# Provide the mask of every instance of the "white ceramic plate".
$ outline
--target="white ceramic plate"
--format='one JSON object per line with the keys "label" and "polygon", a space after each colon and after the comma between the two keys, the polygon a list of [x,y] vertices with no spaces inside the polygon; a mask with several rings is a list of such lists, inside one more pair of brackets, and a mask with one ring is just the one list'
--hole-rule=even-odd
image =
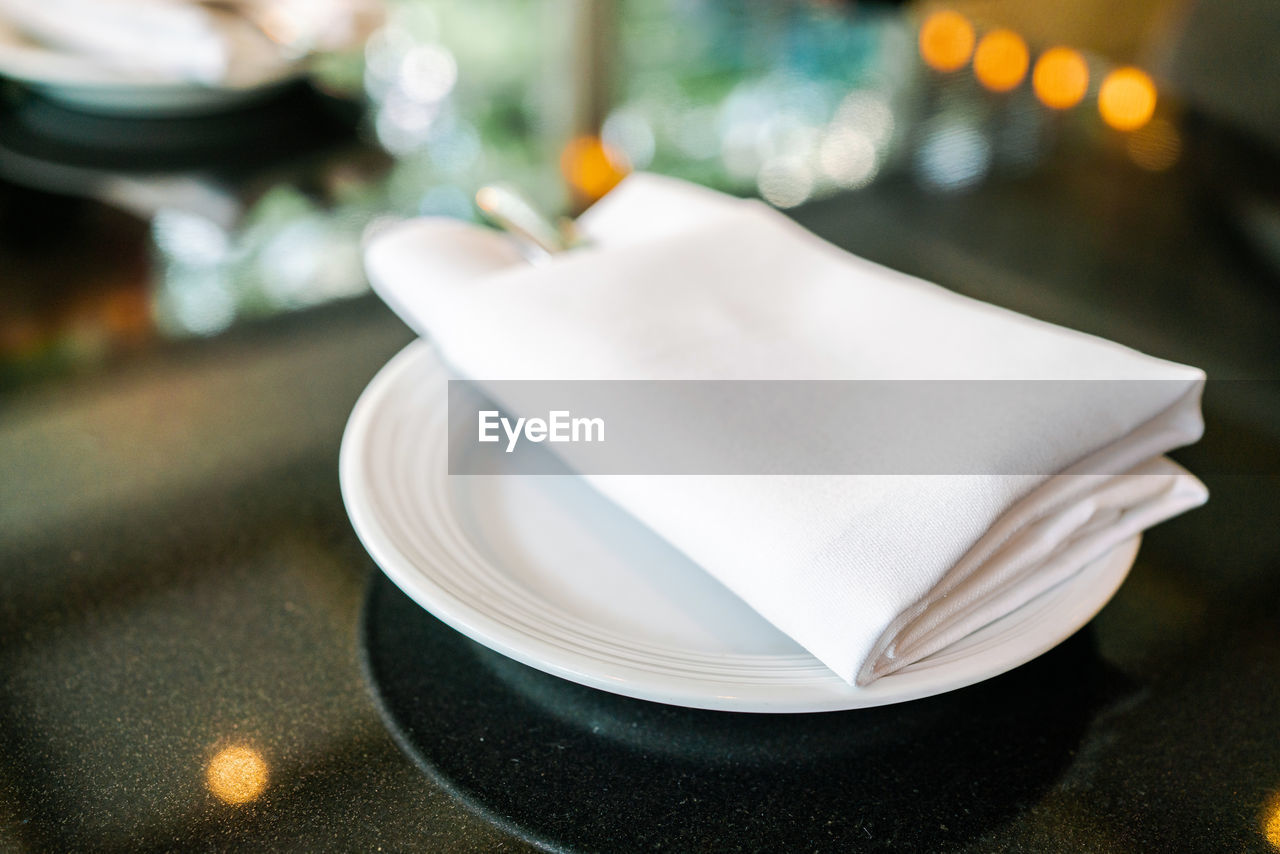
{"label": "white ceramic plate", "polygon": [[874,706],[939,694],[995,676],[1042,654],[1082,627],[1111,597],[1131,567],[1140,542],[1137,536],[1027,605],[938,654],[865,687],[851,687],[668,544],[574,476],[447,475],[447,372],[430,344],[418,340],[381,369],[354,407],[342,443],[340,470],[343,498],[357,533],[377,563],[402,590],[448,625],[494,650],[546,672],[596,688],[643,699],[691,707],[745,712],[813,712]]}
{"label": "white ceramic plate", "polygon": [[144,75],[106,69],[99,64],[74,55],[50,49],[25,40],[10,26],[0,20],[0,76],[14,80],[59,102],[85,111],[110,115],[173,117],[200,115],[227,110],[267,97],[281,87],[302,77],[305,71],[298,65],[286,67],[246,86],[220,86],[151,77]]}

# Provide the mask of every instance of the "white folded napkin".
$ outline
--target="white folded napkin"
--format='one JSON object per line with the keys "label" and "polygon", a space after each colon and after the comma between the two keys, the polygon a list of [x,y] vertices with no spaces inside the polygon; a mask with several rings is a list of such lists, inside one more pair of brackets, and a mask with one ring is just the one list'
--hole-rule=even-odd
{"label": "white folded napkin", "polygon": [[634,175],[579,220],[592,245],[531,267],[499,233],[445,220],[417,220],[381,233],[367,246],[366,265],[376,291],[416,330],[431,337],[456,371],[480,383],[511,380],[1151,380],[1138,395],[1127,384],[1089,383],[1090,397],[1050,424],[1012,403],[980,457],[1005,460],[1000,472],[1051,471],[1059,474],[585,475],[596,488],[668,540],[847,681],[864,684],[939,650],[1032,599],[1139,531],[1206,501],[1203,484],[1161,454],[1200,438],[1202,372],[969,299],[849,255],[825,243],[767,207],[651,175]]}
{"label": "white folded napkin", "polygon": [[203,3],[198,0],[0,0],[0,24],[7,24],[46,52],[29,51],[24,60],[44,76],[63,77],[68,69],[82,73],[96,68],[102,78],[155,82],[192,82],[211,86],[250,87],[287,75],[302,53],[314,48],[336,49],[335,40],[351,41],[367,30],[372,10],[381,9],[379,0],[235,0],[224,5]]}

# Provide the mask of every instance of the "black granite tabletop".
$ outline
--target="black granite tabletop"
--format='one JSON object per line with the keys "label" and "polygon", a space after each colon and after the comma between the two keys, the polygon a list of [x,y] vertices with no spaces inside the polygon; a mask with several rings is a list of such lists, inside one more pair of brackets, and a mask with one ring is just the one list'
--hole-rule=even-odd
{"label": "black granite tabletop", "polygon": [[[46,304],[74,331],[41,361],[7,357],[0,408],[0,847],[17,850],[702,851],[1266,851],[1280,848],[1280,385],[1280,278],[1232,225],[1232,198],[1217,174],[1188,167],[1154,175],[1123,168],[1104,152],[1048,164],[1033,174],[940,196],[903,177],[795,209],[800,222],[846,248],[965,293],[1209,370],[1206,440],[1177,455],[1209,484],[1210,504],[1148,533],[1130,578],[1095,620],[1056,650],[1002,677],[941,697],[880,709],[794,717],[692,711],[616,697],[547,676],[480,647],[433,620],[382,577],[354,536],[338,493],[337,450],[345,419],[364,384],[412,335],[368,294],[235,323],[224,331],[174,340],[129,325],[153,296],[128,284],[153,264],[148,226],[112,199],[9,174],[0,184],[0,290],[9,305]],[[30,331],[4,323],[11,355]]]}

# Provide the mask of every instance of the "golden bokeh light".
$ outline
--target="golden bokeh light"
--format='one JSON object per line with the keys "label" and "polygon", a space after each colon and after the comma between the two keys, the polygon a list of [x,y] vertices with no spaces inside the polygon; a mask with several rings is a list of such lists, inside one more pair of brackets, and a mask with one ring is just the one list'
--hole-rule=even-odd
{"label": "golden bokeh light", "polygon": [[1268,801],[1263,810],[1261,818],[1262,829],[1265,839],[1274,848],[1280,851],[1280,795],[1273,795]]}
{"label": "golden bokeh light", "polygon": [[1141,168],[1153,172],[1166,170],[1176,164],[1181,152],[1181,141],[1179,133],[1170,122],[1162,118],[1155,118],[1141,128],[1128,135],[1126,141],[1126,150],[1131,160]]}
{"label": "golden bokeh light", "polygon": [[1102,81],[1098,94],[1098,108],[1105,122],[1113,128],[1123,131],[1134,131],[1146,125],[1154,113],[1157,99],[1156,85],[1145,72],[1133,67],[1124,67],[1112,71]]}
{"label": "golden bokeh light", "polygon": [[945,10],[932,13],[924,20],[919,33],[919,48],[921,56],[926,64],[938,71],[945,72],[955,71],[965,66],[973,51],[975,39],[974,28],[966,17],[955,11]]}
{"label": "golden bokeh light", "polygon": [[983,37],[976,48],[973,59],[974,73],[981,84],[992,91],[1003,92],[1013,89],[1024,79],[1029,63],[1029,52],[1026,42],[1016,33],[1010,30],[994,30]]}
{"label": "golden bokeh light", "polygon": [[1064,110],[1076,106],[1085,96],[1088,89],[1089,74],[1086,62],[1079,52],[1067,47],[1054,47],[1044,53],[1035,64],[1032,81],[1037,97],[1047,106],[1054,109]]}
{"label": "golden bokeh light", "polygon": [[623,155],[594,136],[584,136],[572,140],[565,148],[561,157],[561,167],[563,175],[574,191],[589,202],[601,198],[628,174],[630,167]]}
{"label": "golden bokeh light", "polygon": [[238,745],[224,748],[210,760],[206,770],[206,784],[211,793],[228,804],[243,804],[254,800],[261,795],[268,782],[268,766],[260,754],[248,746]]}

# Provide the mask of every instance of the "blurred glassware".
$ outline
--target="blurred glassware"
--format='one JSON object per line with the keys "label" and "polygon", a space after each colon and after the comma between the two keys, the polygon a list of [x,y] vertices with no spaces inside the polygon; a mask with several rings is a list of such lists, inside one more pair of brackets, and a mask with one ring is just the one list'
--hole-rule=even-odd
{"label": "blurred glassware", "polygon": [[[207,334],[234,322],[363,291],[363,276],[353,259],[364,232],[405,217],[431,214],[475,219],[475,191],[498,180],[519,186],[539,209],[560,213],[584,207],[632,169],[655,170],[788,208],[841,192],[955,194],[1073,163],[1103,163],[1137,177],[1182,172],[1183,161],[1199,159],[1159,45],[1207,42],[1148,26],[1151,9],[1115,11],[1103,31],[1075,10],[959,0],[905,7],[815,2],[740,4],[685,0],[607,3],[602,0],[388,0],[217,0],[254,10],[246,27],[273,33],[285,53],[306,49],[309,80],[330,107],[359,102],[344,115],[360,123],[363,145],[320,131],[289,110],[299,91],[214,119],[157,125],[120,118],[107,134],[98,120],[31,98],[0,120],[0,174],[20,183],[94,195],[148,218],[163,210],[152,230],[156,321],[165,335]],[[1275,209],[1270,190],[1233,207],[1252,212]],[[1248,214],[1249,234],[1273,234],[1272,216]],[[215,173],[175,184],[176,168]],[[1265,15],[1251,5],[1233,17],[1254,22]],[[205,206],[215,196],[231,207],[227,213]],[[333,29],[302,26],[302,20],[334,22]],[[354,42],[359,50],[329,52]]]}

